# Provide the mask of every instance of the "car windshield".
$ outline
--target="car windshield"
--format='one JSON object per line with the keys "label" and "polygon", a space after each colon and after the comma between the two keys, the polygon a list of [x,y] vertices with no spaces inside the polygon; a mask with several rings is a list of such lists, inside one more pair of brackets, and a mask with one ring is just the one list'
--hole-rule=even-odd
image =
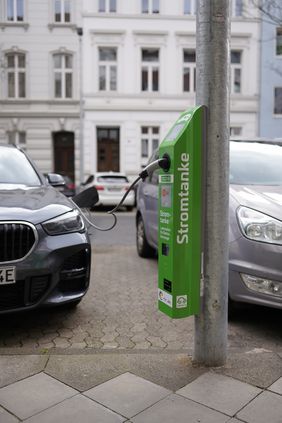
{"label": "car windshield", "polygon": [[249,185],[282,185],[282,173],[281,169],[282,157],[282,146],[275,144],[271,144],[255,142],[239,142],[230,142],[230,184]]}
{"label": "car windshield", "polygon": [[114,183],[127,183],[128,181],[127,177],[118,175],[114,176],[115,175],[108,175],[110,176],[105,175],[103,176],[97,177],[97,181],[99,182]]}
{"label": "car windshield", "polygon": [[37,174],[32,166],[24,154],[20,151],[15,148],[1,148],[0,153],[0,184],[21,184],[29,186],[40,186],[41,182]]}

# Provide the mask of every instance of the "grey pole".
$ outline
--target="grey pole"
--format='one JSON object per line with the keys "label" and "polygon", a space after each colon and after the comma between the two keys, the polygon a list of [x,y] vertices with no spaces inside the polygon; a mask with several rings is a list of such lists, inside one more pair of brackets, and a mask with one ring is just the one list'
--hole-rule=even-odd
{"label": "grey pole", "polygon": [[209,366],[219,366],[225,364],[227,352],[227,310],[228,288],[228,218],[229,196],[229,79],[230,60],[229,49],[230,31],[229,0],[198,0],[196,48],[196,69],[197,73],[196,86],[196,105],[207,105],[208,111],[206,157],[206,180],[204,238],[204,260],[203,269],[204,273],[201,290],[201,312],[195,319],[194,361]]}
{"label": "grey pole", "polygon": [[83,119],[84,115],[83,106],[83,44],[82,46],[83,41],[82,39],[83,33],[83,29],[80,27],[77,28],[77,32],[79,39],[79,84],[80,94],[79,92],[80,98],[80,111],[79,134],[79,145],[80,155],[79,164],[80,162],[79,171],[79,175],[80,183],[84,183],[84,124]]}

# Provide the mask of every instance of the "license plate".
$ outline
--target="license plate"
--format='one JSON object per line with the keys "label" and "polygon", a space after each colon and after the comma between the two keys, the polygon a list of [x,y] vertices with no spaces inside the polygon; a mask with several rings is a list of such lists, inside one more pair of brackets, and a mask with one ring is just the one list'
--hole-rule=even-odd
{"label": "license plate", "polygon": [[16,268],[13,266],[9,267],[0,267],[0,285],[3,285],[12,284],[16,282]]}
{"label": "license plate", "polygon": [[112,187],[107,189],[112,192],[117,192],[121,191],[121,188],[119,187]]}

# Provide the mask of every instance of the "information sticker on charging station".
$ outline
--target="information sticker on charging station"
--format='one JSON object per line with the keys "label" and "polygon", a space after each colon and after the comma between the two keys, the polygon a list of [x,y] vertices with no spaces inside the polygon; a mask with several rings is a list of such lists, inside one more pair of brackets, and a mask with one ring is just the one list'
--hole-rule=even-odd
{"label": "information sticker on charging station", "polygon": [[158,297],[159,309],[172,318],[178,318],[190,316],[199,313],[200,297],[201,262],[203,254],[202,230],[203,222],[203,198],[204,148],[206,133],[206,107],[200,106],[183,112],[161,144],[159,150],[159,157],[170,156],[170,167],[168,171],[161,170],[159,177],[159,247],[158,256],[159,274]]}

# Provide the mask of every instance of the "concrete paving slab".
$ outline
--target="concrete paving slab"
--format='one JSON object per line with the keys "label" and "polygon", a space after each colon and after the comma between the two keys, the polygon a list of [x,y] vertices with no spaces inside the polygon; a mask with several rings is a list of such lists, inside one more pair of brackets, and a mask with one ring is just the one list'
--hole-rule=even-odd
{"label": "concrete paving slab", "polygon": [[[280,357],[275,352],[265,352],[261,349],[255,349],[250,351],[235,353],[229,350],[227,364],[219,369],[214,369],[215,372],[223,374],[261,388],[266,388],[274,382],[276,381],[278,376],[282,376],[282,365]],[[267,363],[267,366],[264,364]]]}
{"label": "concrete paving slab", "polygon": [[44,370],[48,357],[40,355],[0,355],[0,370],[1,368],[0,377],[0,388],[7,385],[15,382],[38,373]]}
{"label": "concrete paving slab", "polygon": [[252,386],[226,376],[217,374],[212,372],[208,372],[198,378],[177,392],[178,394],[202,404],[213,409],[223,412],[230,416],[234,416],[241,408],[247,404],[261,392],[261,390]]}
{"label": "concrete paving slab", "polygon": [[127,419],[119,415],[86,397],[81,395],[78,395],[66,400],[26,420],[25,423],[52,423],[56,422],[61,423],[91,423],[95,422],[104,423],[121,423],[127,420]]}
{"label": "concrete paving slab", "polygon": [[267,422],[276,423],[282,423],[282,398],[280,395],[270,392],[265,391],[256,398],[241,411],[239,412],[237,417],[248,423],[263,423]]}
{"label": "concrete paving slab", "polygon": [[159,351],[154,353],[129,353],[125,354],[120,352],[99,354],[61,355],[51,355],[46,367],[45,372],[59,380],[80,391],[85,391],[123,373],[129,372],[162,386],[172,391],[179,389],[195,379],[208,370],[204,367],[195,367],[192,363],[191,357],[184,353],[166,353]]}
{"label": "concrete paving slab", "polygon": [[86,392],[84,394],[94,400],[120,414],[129,418],[137,414],[170,394],[170,391],[162,387],[152,383],[144,379],[129,373],[125,373]]}
{"label": "concrete paving slab", "polygon": [[282,377],[279,378],[279,379],[268,388],[268,390],[278,393],[278,394],[282,395]]}
{"label": "concrete paving slab", "polygon": [[0,408],[0,422],[3,423],[18,423],[19,421],[16,417],[9,413],[1,407]]}
{"label": "concrete paving slab", "polygon": [[207,408],[188,399],[173,394],[157,403],[131,419],[133,423],[170,423],[174,422],[205,423],[225,423],[231,418],[218,412]]}
{"label": "concrete paving slab", "polygon": [[16,382],[6,387],[0,389],[0,405],[14,414],[21,419],[25,419],[66,399],[77,394],[77,391],[65,385],[53,378],[43,373],[35,375],[21,381]]}

